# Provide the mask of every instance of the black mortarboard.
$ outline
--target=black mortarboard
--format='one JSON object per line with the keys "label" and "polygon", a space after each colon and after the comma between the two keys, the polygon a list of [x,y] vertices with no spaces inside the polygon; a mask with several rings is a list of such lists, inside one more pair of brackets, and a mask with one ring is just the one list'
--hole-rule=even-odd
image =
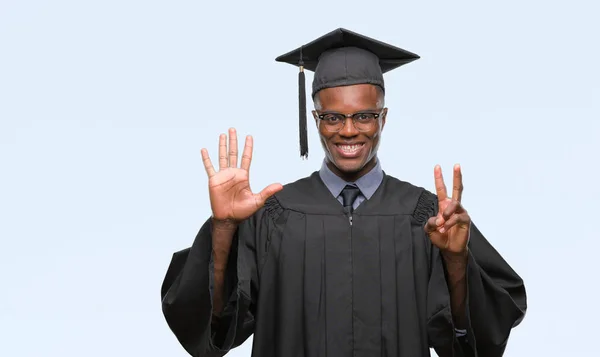
{"label": "black mortarboard", "polygon": [[300,131],[300,149],[302,157],[307,157],[308,151],[306,120],[306,97],[304,69],[315,72],[312,86],[312,98],[319,91],[326,88],[360,84],[370,84],[379,85],[385,92],[383,74],[398,67],[418,59],[418,55],[388,44],[345,29],[339,28],[309,43],[276,58],[276,61],[288,63],[299,67],[299,109]]}

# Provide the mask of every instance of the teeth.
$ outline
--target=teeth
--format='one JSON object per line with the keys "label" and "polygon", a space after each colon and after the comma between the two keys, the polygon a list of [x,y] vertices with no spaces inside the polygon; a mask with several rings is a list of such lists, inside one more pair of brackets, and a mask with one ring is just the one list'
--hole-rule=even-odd
{"label": "teeth", "polygon": [[338,145],[341,150],[346,153],[353,153],[359,150],[362,146],[362,144],[357,144],[359,145]]}

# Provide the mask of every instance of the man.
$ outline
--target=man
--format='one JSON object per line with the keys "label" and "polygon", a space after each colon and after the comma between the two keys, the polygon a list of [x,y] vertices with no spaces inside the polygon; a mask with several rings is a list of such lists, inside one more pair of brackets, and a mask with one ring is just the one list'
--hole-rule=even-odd
{"label": "man", "polygon": [[307,154],[306,137],[303,131],[303,69],[315,71],[312,95],[315,106],[313,114],[325,153],[322,169],[289,185],[272,184],[256,194],[250,189],[248,172],[252,158],[252,138],[248,136],[240,159],[235,129],[220,137],[218,171],[214,168],[207,151],[202,149],[202,157],[208,175],[212,216],[201,228],[191,248],[175,253],[166,275],[161,291],[164,316],[172,331],[191,356],[222,356],[254,334],[252,357],[326,356],[331,357],[428,356],[432,347],[439,356],[467,356],[498,357],[503,355],[511,329],[520,323],[526,312],[526,294],[522,280],[485,239],[461,204],[462,180],[460,167],[455,165],[451,192],[447,191],[439,165],[433,170],[437,195],[383,173],[377,157],[377,150],[386,121],[384,72],[418,59],[414,54],[343,29],[339,29],[277,59],[300,66],[301,155]]}

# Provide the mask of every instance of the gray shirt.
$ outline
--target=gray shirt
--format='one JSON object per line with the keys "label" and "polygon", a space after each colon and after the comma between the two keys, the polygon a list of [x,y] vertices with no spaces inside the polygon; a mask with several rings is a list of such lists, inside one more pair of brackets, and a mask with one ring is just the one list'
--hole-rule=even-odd
{"label": "gray shirt", "polygon": [[337,198],[340,203],[343,203],[341,192],[347,184],[355,184],[360,190],[360,193],[353,205],[354,210],[364,201],[371,198],[383,180],[384,174],[380,164],[379,159],[377,159],[376,166],[366,174],[360,178],[355,182],[347,182],[331,171],[327,165],[325,159],[323,162],[319,174],[322,180],[333,196]]}

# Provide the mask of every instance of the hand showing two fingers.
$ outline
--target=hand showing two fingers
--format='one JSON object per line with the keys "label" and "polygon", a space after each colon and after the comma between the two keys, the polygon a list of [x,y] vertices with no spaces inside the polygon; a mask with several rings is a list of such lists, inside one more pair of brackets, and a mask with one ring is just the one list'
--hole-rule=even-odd
{"label": "hand showing two fingers", "polygon": [[459,165],[454,165],[452,197],[448,197],[446,186],[443,179],[441,167],[437,165],[434,170],[435,186],[438,199],[438,213],[436,216],[429,218],[425,226],[425,230],[434,245],[438,247],[442,252],[454,255],[462,255],[466,254],[470,231],[471,219],[461,203],[463,189],[461,169]]}

